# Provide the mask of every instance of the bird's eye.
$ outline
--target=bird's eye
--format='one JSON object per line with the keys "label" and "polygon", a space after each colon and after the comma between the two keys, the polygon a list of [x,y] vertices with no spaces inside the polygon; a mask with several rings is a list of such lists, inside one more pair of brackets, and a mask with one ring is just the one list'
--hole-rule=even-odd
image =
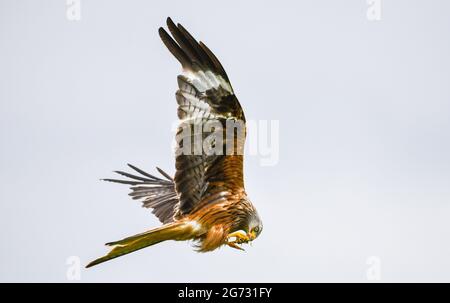
{"label": "bird's eye", "polygon": [[260,229],[258,228],[260,227],[255,227],[254,230],[257,234],[258,233]]}

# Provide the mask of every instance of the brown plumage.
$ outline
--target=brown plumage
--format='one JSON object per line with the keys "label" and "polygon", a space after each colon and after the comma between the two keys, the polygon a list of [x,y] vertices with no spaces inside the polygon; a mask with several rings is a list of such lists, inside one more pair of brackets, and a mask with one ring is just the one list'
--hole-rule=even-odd
{"label": "brown plumage", "polygon": [[106,243],[113,248],[108,254],[88,264],[89,267],[166,240],[195,240],[198,251],[204,252],[211,251],[223,245],[227,245],[237,249],[242,249],[239,245],[254,240],[262,231],[262,223],[256,210],[248,198],[244,188],[243,173],[243,148],[246,134],[244,113],[234,93],[225,70],[217,58],[202,42],[197,42],[181,24],[175,25],[169,17],[167,23],[171,36],[162,28],[158,29],[161,39],[169,50],[182,65],[183,71],[178,77],[178,89],[176,96],[180,121],[176,137],[177,145],[175,153],[176,174],[173,178],[159,168],[156,168],[164,178],[154,176],[132,165],[128,166],[138,174],[132,174],[120,171],[116,172],[130,180],[104,179],[108,181],[131,185],[131,198],[142,200],[144,207],[150,208],[163,224],[161,227],[114,242]]}

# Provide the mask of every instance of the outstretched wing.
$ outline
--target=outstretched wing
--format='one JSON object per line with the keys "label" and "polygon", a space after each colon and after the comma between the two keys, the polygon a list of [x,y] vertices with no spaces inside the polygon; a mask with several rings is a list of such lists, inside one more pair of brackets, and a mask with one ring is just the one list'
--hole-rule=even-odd
{"label": "outstretched wing", "polygon": [[[180,121],[177,133],[175,188],[180,200],[179,211],[182,215],[188,213],[204,204],[219,202],[231,195],[235,195],[243,192],[243,161],[242,152],[245,139],[245,117],[242,109],[234,93],[226,73],[220,62],[210,50],[201,42],[197,42],[180,24],[175,25],[169,17],[166,22],[172,37],[163,28],[159,29],[160,37],[169,50],[181,63],[183,71],[178,77],[178,84],[179,88],[176,93],[176,98],[178,105],[178,117]],[[234,127],[230,130],[226,128],[230,125]],[[222,141],[217,135],[222,135]]]}
{"label": "outstretched wing", "polygon": [[106,181],[130,185],[131,191],[129,195],[136,200],[141,200],[143,207],[152,209],[152,213],[156,215],[161,222],[165,224],[173,221],[173,217],[176,212],[176,208],[178,204],[178,200],[173,179],[165,172],[159,168],[156,168],[160,174],[167,179],[162,179],[152,175],[128,163],[128,166],[140,175],[136,175],[121,171],[114,171],[124,177],[129,178],[129,180],[113,179],[102,179]]}

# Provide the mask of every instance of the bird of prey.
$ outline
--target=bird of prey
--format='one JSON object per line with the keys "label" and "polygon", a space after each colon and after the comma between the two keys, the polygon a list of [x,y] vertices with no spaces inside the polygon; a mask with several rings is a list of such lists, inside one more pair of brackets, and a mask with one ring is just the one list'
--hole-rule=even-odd
{"label": "bird of prey", "polygon": [[[176,95],[179,122],[177,131],[175,152],[176,172],[173,178],[161,169],[157,168],[162,177],[157,177],[129,164],[135,174],[116,171],[129,180],[104,179],[108,181],[130,185],[132,199],[141,199],[143,206],[150,209],[164,225],[124,239],[105,244],[112,247],[108,254],[89,263],[89,267],[167,240],[193,240],[198,251],[205,252],[214,250],[224,245],[243,250],[241,245],[253,241],[261,232],[263,227],[262,222],[255,208],[249,199],[244,188],[243,171],[243,147],[245,139],[245,117],[239,102],[234,93],[227,75],[221,63],[205,44],[196,40],[183,26],[167,18],[167,25],[171,36],[163,28],[159,28],[159,34],[164,44],[182,66],[182,73],[178,77],[178,88]],[[227,127],[231,124],[244,126],[240,136],[238,127]],[[200,146],[191,144],[194,140],[197,144],[200,138]]]}

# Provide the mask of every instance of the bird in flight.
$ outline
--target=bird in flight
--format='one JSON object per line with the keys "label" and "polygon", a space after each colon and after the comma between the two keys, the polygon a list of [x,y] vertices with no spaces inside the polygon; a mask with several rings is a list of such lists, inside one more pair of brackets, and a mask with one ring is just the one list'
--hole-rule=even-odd
{"label": "bird in flight", "polygon": [[163,176],[156,177],[132,165],[127,165],[136,172],[132,174],[121,171],[115,172],[129,179],[126,180],[104,179],[108,181],[130,185],[132,199],[142,200],[143,207],[150,208],[163,225],[145,232],[106,244],[112,248],[108,254],[93,261],[85,267],[89,267],[167,240],[175,240],[180,241],[193,240],[198,251],[203,252],[211,251],[225,245],[243,251],[242,244],[251,242],[261,233],[263,226],[258,213],[245,192],[243,176],[243,148],[245,140],[245,116],[224,69],[219,61],[204,43],[196,41],[184,27],[167,18],[167,26],[171,35],[163,28],[159,28],[159,34],[164,44],[182,66],[182,73],[178,77],[178,88],[176,95],[179,122],[176,137],[176,172],[173,178],[158,167],[157,171]]}

